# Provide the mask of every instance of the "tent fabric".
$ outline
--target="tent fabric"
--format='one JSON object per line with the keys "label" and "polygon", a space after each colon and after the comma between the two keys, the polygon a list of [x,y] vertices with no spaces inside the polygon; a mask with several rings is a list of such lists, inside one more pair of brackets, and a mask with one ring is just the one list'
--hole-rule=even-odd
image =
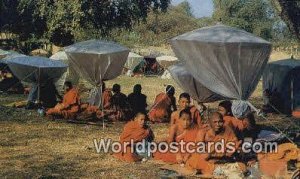
{"label": "tent fabric", "polygon": [[[287,59],[285,60],[281,60],[274,62],[269,63],[266,68],[263,75],[263,91],[269,90],[273,97],[271,98],[277,98],[277,100],[273,99],[269,102],[277,104],[272,104],[272,106],[276,107],[279,111],[285,114],[291,114],[292,110],[300,106],[300,60],[292,59]],[[292,91],[291,86],[293,89]]]}
{"label": "tent fabric", "polygon": [[215,93],[228,98],[244,100],[248,99],[255,89],[266,65],[271,51],[271,44],[268,42],[262,39],[242,30],[222,25],[213,26],[204,28],[189,32],[174,38],[171,41],[172,48],[176,55],[180,60],[184,61],[187,68],[195,79]]}
{"label": "tent fabric", "polygon": [[69,65],[67,70],[66,73],[64,73],[60,79],[56,82],[56,86],[58,87],[60,91],[62,91],[65,81],[70,81],[74,84],[78,84],[79,80],[79,75],[77,71],[75,69],[69,62],[67,54],[63,51],[59,51],[51,56],[50,59],[55,60],[57,60]]}
{"label": "tent fabric", "polygon": [[249,105],[247,101],[238,100],[234,100],[232,103],[232,108],[231,106],[233,116],[239,119],[244,118],[246,115],[247,114],[251,111],[251,107]]}
{"label": "tent fabric", "polygon": [[38,57],[26,56],[24,57],[19,57],[13,58],[7,61],[9,67],[15,76],[19,79],[25,82],[37,84],[40,84],[48,81],[51,80],[54,82],[60,78],[62,74],[66,71],[67,67],[67,65],[66,65],[61,62],[57,61],[53,61],[47,58],[42,57]]}
{"label": "tent fabric", "polygon": [[161,77],[161,79],[172,79],[172,76],[170,72],[168,71],[170,70],[165,70]]}
{"label": "tent fabric", "polygon": [[179,62],[178,58],[177,58],[173,56],[161,56],[156,58],[157,61],[162,67],[167,68],[178,63],[179,63]]}
{"label": "tent fabric", "polygon": [[227,99],[215,93],[208,89],[193,77],[187,69],[184,64],[181,63],[176,65],[171,66],[168,70],[171,74],[176,83],[186,92],[190,94],[192,98],[198,101],[199,102],[212,102],[224,99]]}
{"label": "tent fabric", "polygon": [[128,58],[124,66],[126,68],[132,71],[144,60],[144,57],[132,52],[130,52],[128,56]]}
{"label": "tent fabric", "polygon": [[92,40],[88,40],[90,41],[81,42],[70,46],[65,48],[65,51],[71,64],[71,66],[74,65],[74,67],[81,75],[84,78],[94,86],[95,86],[90,95],[90,104],[93,105],[100,106],[101,100],[101,87],[102,81],[113,79],[119,76],[122,72],[125,63],[128,57],[129,49],[118,44],[113,42],[108,41]]}
{"label": "tent fabric", "polygon": [[7,51],[0,49],[0,59],[1,59],[5,57],[9,54],[9,51]]}

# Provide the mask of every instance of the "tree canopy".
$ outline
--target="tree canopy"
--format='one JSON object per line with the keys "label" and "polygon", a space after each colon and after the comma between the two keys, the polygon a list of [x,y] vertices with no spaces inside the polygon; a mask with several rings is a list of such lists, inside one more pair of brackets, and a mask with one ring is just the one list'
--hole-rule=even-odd
{"label": "tree canopy", "polygon": [[241,28],[249,32],[257,35],[266,39],[271,39],[272,29],[273,24],[274,20],[274,14],[267,1],[263,0],[253,0],[249,1],[245,0],[213,0],[215,10],[213,14],[213,18],[215,21],[219,21],[224,24],[232,26]]}
{"label": "tree canopy", "polygon": [[17,34],[21,38],[27,39],[33,37],[43,38],[48,40],[56,45],[69,45],[80,35],[79,33],[86,29],[97,29],[97,34],[105,35],[115,28],[129,28],[136,22],[146,19],[150,10],[159,11],[166,11],[170,3],[170,0],[89,0],[0,0],[1,9],[0,16],[0,32],[9,32]]}

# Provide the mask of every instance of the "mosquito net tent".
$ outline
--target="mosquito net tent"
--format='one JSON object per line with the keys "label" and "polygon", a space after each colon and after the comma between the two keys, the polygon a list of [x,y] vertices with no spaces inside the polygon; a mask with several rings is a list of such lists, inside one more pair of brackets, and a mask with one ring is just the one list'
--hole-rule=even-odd
{"label": "mosquito net tent", "polygon": [[266,69],[263,75],[263,89],[264,91],[268,90],[270,94],[270,101],[271,105],[281,112],[287,114],[291,114],[292,110],[300,106],[300,60],[292,59],[287,59],[285,60],[281,60],[274,62],[268,64]]}
{"label": "mosquito net tent", "polygon": [[222,25],[217,25],[194,30],[196,31],[189,32],[171,39],[171,44],[176,56],[184,62],[186,67],[194,78],[208,89],[216,94],[232,99],[243,100],[247,100],[254,91],[265,68],[271,51],[271,44],[265,40],[242,30]]}
{"label": "mosquito net tent", "polygon": [[65,48],[65,51],[71,64],[81,75],[84,78],[94,86],[94,89],[91,91],[89,103],[96,106],[101,106],[101,99],[102,93],[101,89],[102,81],[113,79],[119,76],[122,72],[125,63],[128,57],[129,49],[118,44],[113,42],[108,41],[92,40],[81,42]]}
{"label": "mosquito net tent", "polygon": [[168,69],[176,83],[186,92],[190,94],[192,98],[200,102],[206,103],[207,102],[212,102],[220,100],[225,99],[225,98],[215,93],[208,89],[193,77],[188,71],[184,65],[185,64],[180,63],[172,66]]}

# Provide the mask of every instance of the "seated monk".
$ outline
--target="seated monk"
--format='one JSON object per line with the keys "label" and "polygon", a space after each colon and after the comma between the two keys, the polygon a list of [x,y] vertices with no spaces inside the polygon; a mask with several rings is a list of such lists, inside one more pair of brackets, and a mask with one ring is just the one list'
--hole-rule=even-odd
{"label": "seated monk", "polygon": [[67,81],[64,84],[65,92],[65,96],[64,94],[62,103],[58,103],[54,108],[50,108],[46,113],[49,117],[50,116],[62,117],[66,119],[74,118],[78,112],[80,107],[80,100],[78,92],[73,86],[71,82]]}
{"label": "seated monk", "polygon": [[241,101],[235,101],[232,103],[231,110],[233,115],[235,119],[232,119],[233,123],[241,123],[239,122],[242,121],[242,125],[240,124],[239,129],[240,130],[234,130],[239,140],[243,140],[246,138],[251,138],[251,140],[255,140],[257,137],[258,132],[259,134],[259,129],[257,125],[256,124],[255,118],[253,113],[251,110],[251,108],[247,102]]}
{"label": "seated monk", "polygon": [[[206,149],[205,153],[198,152],[191,154],[187,161],[185,166],[189,169],[195,169],[199,172],[205,175],[212,175],[215,168],[215,164],[226,159],[230,159],[235,151],[239,144],[238,140],[231,128],[227,126],[224,126],[224,122],[223,117],[219,112],[215,112],[209,119],[209,126],[203,130],[199,130],[195,141],[196,143],[201,142],[205,144],[205,149]],[[216,146],[213,145],[217,142],[221,142],[224,141],[225,150],[217,151]],[[212,142],[212,145],[207,144]],[[230,143],[230,147],[228,146]]]}
{"label": "seated monk", "polygon": [[134,115],[135,113],[141,112],[146,113],[147,101],[147,96],[143,94],[142,93],[142,86],[140,84],[136,84],[133,89],[133,93],[132,93],[128,95],[128,101],[132,109]]}
{"label": "seated monk", "polygon": [[[189,142],[193,142],[195,139],[198,132],[198,126],[193,123],[192,120],[191,115],[192,115],[189,109],[184,109],[180,111],[178,121],[173,125],[171,125],[168,138],[166,143],[170,144],[174,142],[180,143],[180,141]],[[165,153],[158,152],[154,153],[154,159],[156,160],[160,160],[169,163],[173,163],[184,164],[187,160],[189,155],[187,152],[183,153],[179,151],[180,152],[171,152],[170,150]],[[182,146],[185,147],[187,146]]]}
{"label": "seated monk", "polygon": [[245,128],[246,127],[244,122],[241,120],[235,118],[232,113],[231,109],[232,105],[231,101],[225,100],[227,101],[224,101],[220,102],[218,108],[218,112],[222,114],[224,122],[224,125],[227,126],[231,127],[234,131],[243,131]]}
{"label": "seated monk", "polygon": [[145,114],[141,113],[137,113],[133,121],[128,122],[125,126],[123,131],[120,137],[120,141],[122,145],[122,149],[126,149],[125,150],[124,152],[123,150],[119,153],[114,154],[114,157],[127,162],[135,162],[139,161],[143,158],[137,154],[136,150],[131,148],[132,144],[126,144],[126,142],[131,142],[132,139],[134,143],[141,142],[144,140],[148,142],[150,142],[154,139],[154,135],[151,129],[145,124],[146,116]]}
{"label": "seated monk", "polygon": [[108,110],[111,109],[111,103],[112,93],[110,89],[106,88],[106,86],[104,82],[103,81],[102,88],[102,102],[103,108],[104,110]]}
{"label": "seated monk", "polygon": [[114,94],[111,99],[111,103],[112,111],[113,111],[110,115],[111,120],[116,121],[124,121],[131,118],[133,116],[130,116],[131,112],[130,110],[130,106],[127,100],[127,96],[121,92],[121,86],[118,84],[114,84],[112,90]]}
{"label": "seated monk", "polygon": [[166,93],[161,93],[156,96],[154,103],[149,112],[149,117],[150,121],[155,122],[165,122],[170,116],[172,112],[177,110],[176,103],[176,99],[174,96],[175,92],[175,88],[173,86],[169,85],[166,88]]}
{"label": "seated monk", "polygon": [[196,107],[194,106],[190,107],[190,103],[191,99],[189,94],[187,93],[182,93],[179,97],[179,102],[178,100],[179,105],[179,109],[171,114],[171,119],[170,124],[172,125],[176,123],[178,121],[180,112],[185,109],[188,109],[191,113],[192,122],[197,125],[199,126],[197,127],[202,127],[202,121],[200,113]]}

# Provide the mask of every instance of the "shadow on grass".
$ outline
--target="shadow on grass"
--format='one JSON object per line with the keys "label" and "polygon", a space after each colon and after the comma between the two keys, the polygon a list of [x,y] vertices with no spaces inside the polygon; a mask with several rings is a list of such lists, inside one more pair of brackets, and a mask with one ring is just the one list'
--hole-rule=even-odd
{"label": "shadow on grass", "polygon": [[79,166],[78,162],[74,161],[63,160],[63,157],[57,156],[52,160],[48,160],[46,164],[42,164],[37,161],[35,161],[31,158],[35,157],[32,155],[20,155],[19,157],[18,155],[19,160],[28,160],[31,162],[26,162],[25,166],[20,170],[15,170],[14,167],[10,167],[10,168],[6,170],[1,172],[0,177],[3,178],[41,178],[45,179],[56,178],[77,178],[81,177],[85,175],[85,171],[81,170]]}

